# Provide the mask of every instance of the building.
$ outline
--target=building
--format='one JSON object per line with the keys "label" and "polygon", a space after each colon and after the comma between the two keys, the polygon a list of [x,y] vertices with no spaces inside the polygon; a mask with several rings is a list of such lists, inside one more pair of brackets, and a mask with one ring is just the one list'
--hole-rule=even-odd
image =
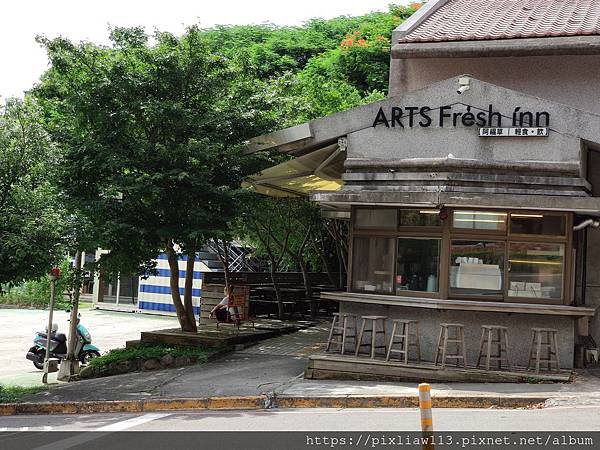
{"label": "building", "polygon": [[[533,327],[557,329],[560,364],[564,369],[583,364],[584,352],[600,341],[600,323],[596,310],[600,302],[600,184],[600,9],[599,0],[528,0],[524,2],[505,0],[432,0],[393,32],[389,98],[253,139],[248,152],[276,148],[298,158],[249,180],[259,191],[273,195],[296,194],[308,190],[327,215],[351,219],[349,282],[346,291],[322,295],[339,302],[341,312],[420,320],[422,359],[433,361],[441,323],[463,323],[468,362],[476,363],[482,324],[508,326],[514,365],[527,366]],[[295,175],[283,180],[276,175],[284,170]]]}

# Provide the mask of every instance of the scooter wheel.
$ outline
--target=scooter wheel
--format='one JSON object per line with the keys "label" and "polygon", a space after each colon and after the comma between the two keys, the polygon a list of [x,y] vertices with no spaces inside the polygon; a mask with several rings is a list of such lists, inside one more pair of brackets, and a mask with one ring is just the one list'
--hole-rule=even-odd
{"label": "scooter wheel", "polygon": [[101,356],[99,352],[94,350],[88,350],[80,354],[79,359],[80,363],[84,364],[88,364],[91,359]]}
{"label": "scooter wheel", "polygon": [[[46,350],[38,349],[36,353],[39,355],[40,360],[43,361],[45,358],[45,351]],[[33,361],[33,365],[39,370],[43,370],[44,367],[43,362],[40,363],[38,362]]]}

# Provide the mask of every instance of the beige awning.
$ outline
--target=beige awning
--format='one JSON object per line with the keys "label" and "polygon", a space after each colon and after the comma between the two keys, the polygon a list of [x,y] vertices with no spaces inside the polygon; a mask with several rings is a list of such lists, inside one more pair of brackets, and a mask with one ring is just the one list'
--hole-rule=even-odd
{"label": "beige awning", "polygon": [[338,145],[334,144],[266,169],[259,173],[251,176],[243,183],[243,187],[249,187],[262,194],[276,197],[307,196],[314,191],[338,191],[342,185],[341,175],[344,169],[345,152],[340,150]]}

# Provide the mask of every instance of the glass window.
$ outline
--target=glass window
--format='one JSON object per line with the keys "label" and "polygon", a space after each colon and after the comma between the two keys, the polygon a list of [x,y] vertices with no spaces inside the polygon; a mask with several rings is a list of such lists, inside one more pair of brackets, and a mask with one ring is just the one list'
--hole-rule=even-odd
{"label": "glass window", "polygon": [[506,225],[507,213],[499,212],[471,211],[466,211],[458,210],[453,212],[453,227],[458,229],[475,230],[506,231]]}
{"label": "glass window", "polygon": [[510,220],[510,231],[514,234],[552,235],[557,236],[565,236],[566,219],[565,216],[559,215],[532,213],[511,213]]}
{"label": "glass window", "polygon": [[400,226],[421,227],[437,227],[441,226],[441,221],[439,217],[439,210],[431,210],[401,209],[399,212],[399,222]]}
{"label": "glass window", "polygon": [[556,299],[560,299],[562,291],[564,248],[563,244],[537,243],[526,243],[510,242],[509,247],[509,286],[508,295],[512,297],[522,297]]}
{"label": "glass window", "polygon": [[395,230],[397,226],[397,209],[387,208],[389,209],[359,209],[355,210],[355,224],[356,228],[367,229],[386,229]]}
{"label": "glass window", "polygon": [[453,240],[451,244],[450,285],[450,294],[455,295],[501,295],[503,291],[503,273],[505,246],[504,242],[498,242],[475,240]]}
{"label": "glass window", "polygon": [[395,253],[395,238],[371,237],[359,237],[354,240],[353,251],[353,289],[357,291],[379,293],[392,293],[393,285],[392,287]]}
{"label": "glass window", "polygon": [[396,293],[407,290],[425,292],[438,292],[440,249],[441,239],[411,238],[398,238],[397,268],[395,282]]}

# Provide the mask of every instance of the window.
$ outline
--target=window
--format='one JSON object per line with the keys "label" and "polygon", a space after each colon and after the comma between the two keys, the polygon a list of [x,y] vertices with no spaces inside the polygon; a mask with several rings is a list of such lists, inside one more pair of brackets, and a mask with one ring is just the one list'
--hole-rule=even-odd
{"label": "window", "polygon": [[392,208],[385,209],[357,209],[355,212],[355,227],[361,229],[384,229],[395,230],[397,226],[397,210]]}
{"label": "window", "polygon": [[439,209],[431,207],[425,208],[360,207],[353,209],[353,231],[351,289],[356,292],[421,297],[557,304],[570,302],[573,251],[569,234],[573,217],[567,213],[539,211],[455,209],[449,211],[448,220],[440,220]]}
{"label": "window", "polygon": [[564,250],[564,244],[510,242],[509,248],[509,277],[508,297],[522,297],[552,299],[560,299],[562,291]]}
{"label": "window", "polygon": [[381,293],[392,294],[392,285],[395,254],[395,238],[373,237],[359,237],[354,240],[353,255],[353,289],[364,292]]}
{"label": "window", "polygon": [[398,246],[395,285],[396,293],[404,291],[439,292],[439,270],[441,239],[413,238],[398,238]]}
{"label": "window", "polygon": [[451,244],[450,278],[450,295],[464,295],[501,296],[503,291],[503,279],[505,246],[504,242],[473,240],[453,240]]}
{"label": "window", "polygon": [[507,213],[497,212],[473,211],[465,211],[459,210],[453,212],[453,228],[459,229],[470,230],[504,231],[506,230],[506,225]]}
{"label": "window", "polygon": [[399,225],[402,227],[440,227],[442,223],[439,217],[439,210],[426,210],[404,209],[399,210]]}
{"label": "window", "polygon": [[565,236],[566,219],[564,215],[541,214],[535,213],[511,213],[510,218],[510,230],[511,234],[527,234],[536,235],[559,236]]}

